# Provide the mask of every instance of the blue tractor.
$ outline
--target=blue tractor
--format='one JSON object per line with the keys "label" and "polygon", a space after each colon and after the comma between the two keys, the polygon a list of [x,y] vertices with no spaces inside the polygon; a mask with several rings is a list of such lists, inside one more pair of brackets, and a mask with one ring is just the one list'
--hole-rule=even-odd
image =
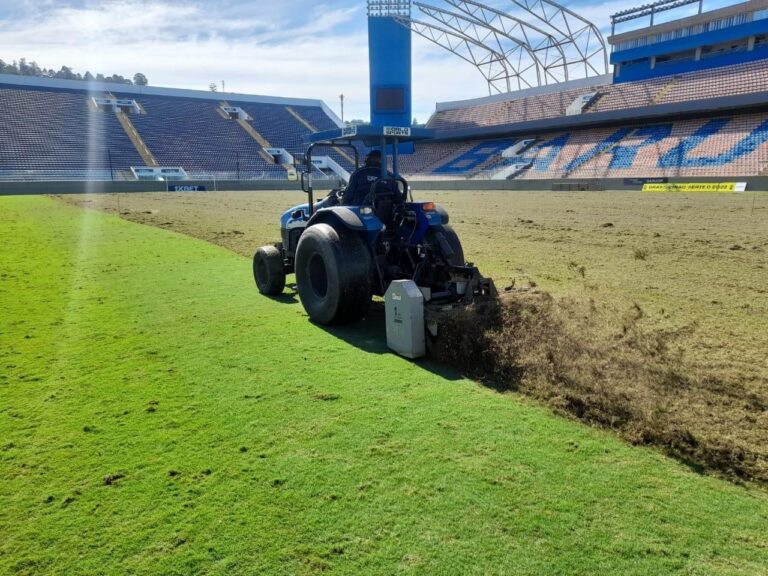
{"label": "blue tractor", "polygon": [[[414,128],[395,128],[360,126],[315,134],[305,156],[305,166],[301,174],[301,187],[308,195],[308,202],[290,209],[281,216],[281,242],[259,248],[254,255],[253,272],[258,289],[262,294],[274,296],[283,293],[287,274],[295,272],[297,293],[310,319],[322,325],[349,323],[364,317],[374,295],[383,296],[394,280],[412,280],[424,295],[425,318],[431,335],[436,336],[436,315],[454,307],[471,303],[479,298],[493,298],[496,294],[492,281],[482,277],[476,267],[465,262],[461,242],[449,223],[448,213],[431,201],[414,201],[408,183],[399,173],[399,148],[403,143],[427,137],[427,131]],[[360,204],[342,205],[343,188],[333,190],[322,200],[314,202],[311,171],[313,150],[321,146],[345,147],[360,162],[356,142],[382,150],[381,174],[370,179],[370,186]]]}

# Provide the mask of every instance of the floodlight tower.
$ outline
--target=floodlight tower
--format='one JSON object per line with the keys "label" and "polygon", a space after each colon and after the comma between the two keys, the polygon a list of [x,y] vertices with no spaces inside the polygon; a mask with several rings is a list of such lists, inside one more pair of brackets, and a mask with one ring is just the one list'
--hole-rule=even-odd
{"label": "floodlight tower", "polygon": [[395,18],[410,17],[411,9],[411,0],[368,0],[368,22],[371,124],[375,126],[402,127],[410,127],[412,116],[412,87],[411,30],[401,25]]}

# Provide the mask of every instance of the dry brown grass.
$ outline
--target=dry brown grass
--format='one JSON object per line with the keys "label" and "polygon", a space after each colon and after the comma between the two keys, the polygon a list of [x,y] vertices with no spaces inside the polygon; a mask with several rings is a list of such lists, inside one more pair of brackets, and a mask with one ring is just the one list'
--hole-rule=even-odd
{"label": "dry brown grass", "polygon": [[549,404],[558,411],[596,425],[616,430],[633,444],[654,444],[698,469],[709,468],[734,478],[768,481],[768,429],[765,425],[768,395],[748,394],[740,383],[716,380],[686,364],[680,344],[690,330],[644,330],[639,323],[645,312],[636,304],[621,317],[599,308],[594,301],[581,301],[571,298],[557,300],[546,292],[509,292],[496,304],[473,308],[445,320],[436,347],[436,357],[497,388],[523,392]]}

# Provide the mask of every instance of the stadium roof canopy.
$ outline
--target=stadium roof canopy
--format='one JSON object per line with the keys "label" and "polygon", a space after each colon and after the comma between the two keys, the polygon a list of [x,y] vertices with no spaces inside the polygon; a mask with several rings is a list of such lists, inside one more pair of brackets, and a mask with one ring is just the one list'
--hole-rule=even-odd
{"label": "stadium roof canopy", "polygon": [[517,90],[559,83],[575,79],[605,75],[608,71],[608,53],[605,41],[597,26],[572,10],[553,0],[506,0],[509,9],[501,9],[478,0],[432,0],[437,3],[428,4],[419,0],[368,0],[369,16],[389,16],[418,35],[438,45],[473,65],[487,82],[489,94],[513,92]]}

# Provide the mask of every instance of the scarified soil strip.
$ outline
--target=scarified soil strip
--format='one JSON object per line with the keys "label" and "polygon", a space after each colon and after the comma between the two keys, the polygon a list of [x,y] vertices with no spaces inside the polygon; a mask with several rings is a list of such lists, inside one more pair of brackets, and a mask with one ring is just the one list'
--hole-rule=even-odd
{"label": "scarified soil strip", "polygon": [[623,317],[617,330],[606,330],[612,320],[592,302],[586,303],[570,299],[558,300],[543,292],[505,294],[499,304],[470,309],[449,318],[442,325],[435,352],[437,358],[496,388],[523,392],[545,402],[559,412],[616,431],[633,444],[656,445],[698,470],[710,469],[731,478],[768,482],[767,399],[747,392],[738,382],[716,381],[694,372],[673,345],[681,332],[644,331],[638,326],[644,312],[637,305]]}

